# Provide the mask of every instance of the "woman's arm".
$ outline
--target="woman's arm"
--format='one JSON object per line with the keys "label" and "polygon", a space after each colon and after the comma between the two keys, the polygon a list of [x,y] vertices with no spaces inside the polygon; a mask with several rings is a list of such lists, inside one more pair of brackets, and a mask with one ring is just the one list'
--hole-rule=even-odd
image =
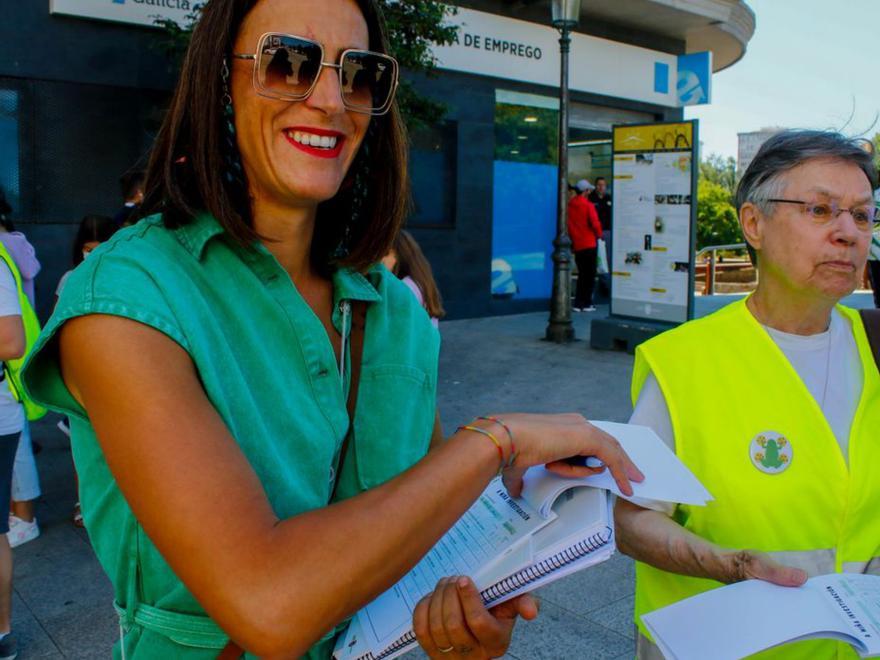
{"label": "woman's arm", "polygon": [[25,334],[21,315],[8,315],[6,316],[0,316],[0,361],[12,360],[22,357],[26,348]]}
{"label": "woman's arm", "polygon": [[[132,510],[161,553],[214,620],[244,648],[262,657],[300,656],[331,627],[384,591],[411,568],[477,497],[500,466],[497,449],[487,439],[472,433],[457,433],[403,475],[347,501],[281,521],[275,516],[257,477],[202,388],[195,366],[182,348],[160,332],[131,320],[94,314],[68,321],[60,331],[61,370],[66,385],[88,413],[110,468]],[[543,463],[576,454],[597,453],[609,466],[624,489],[629,489],[627,477],[641,477],[614,441],[577,416],[523,416],[505,419],[515,430],[522,465]]]}
{"label": "woman's arm", "polygon": [[808,577],[802,570],[785,566],[775,561],[765,554],[747,550],[737,550],[725,549],[692,533],[661,512],[646,509],[619,498],[614,510],[616,542],[619,550],[635,559],[666,571],[693,577],[712,579],[724,583],[731,583],[749,579],[760,579],[784,586],[800,586]]}
{"label": "woman's arm", "polygon": [[445,440],[443,433],[442,425],[439,408],[437,408],[435,414],[435,419],[430,442],[429,450],[433,450],[442,445]]}

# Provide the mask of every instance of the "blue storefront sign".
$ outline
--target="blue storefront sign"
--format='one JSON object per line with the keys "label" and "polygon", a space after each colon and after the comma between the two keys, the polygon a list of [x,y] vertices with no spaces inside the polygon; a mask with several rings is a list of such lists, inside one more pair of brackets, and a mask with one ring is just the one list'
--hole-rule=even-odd
{"label": "blue storefront sign", "polygon": [[711,51],[706,51],[679,56],[677,66],[677,79],[676,92],[679,105],[684,106],[709,104],[711,100],[712,56]]}

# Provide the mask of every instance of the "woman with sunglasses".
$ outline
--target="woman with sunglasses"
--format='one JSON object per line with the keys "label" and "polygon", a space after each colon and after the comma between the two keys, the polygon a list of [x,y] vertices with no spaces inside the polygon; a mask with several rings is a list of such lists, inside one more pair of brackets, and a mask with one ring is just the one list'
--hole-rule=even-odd
{"label": "woman with sunglasses", "polygon": [[[257,656],[327,658],[347,618],[402,577],[472,503],[502,465],[510,490],[517,495],[525,467],[546,463],[567,476],[591,472],[556,462],[570,455],[599,455],[626,491],[639,474],[616,443],[577,416],[502,415],[499,422],[485,418],[443,442],[436,413],[438,334],[405,286],[377,263],[388,250],[402,222],[406,199],[406,142],[393,100],[398,65],[390,58],[374,0],[209,0],[192,38],[179,85],[151,157],[144,210],[153,214],[101,246],[71,277],[26,374],[31,393],[70,417],[84,519],[97,554],[113,583],[122,639],[115,652],[128,658],[234,658],[241,648]],[[445,580],[415,611],[420,641],[431,657],[487,657],[505,652],[516,615],[535,616],[535,601],[525,596],[488,613],[470,581]],[[358,383],[353,424],[346,409],[353,381]]]}

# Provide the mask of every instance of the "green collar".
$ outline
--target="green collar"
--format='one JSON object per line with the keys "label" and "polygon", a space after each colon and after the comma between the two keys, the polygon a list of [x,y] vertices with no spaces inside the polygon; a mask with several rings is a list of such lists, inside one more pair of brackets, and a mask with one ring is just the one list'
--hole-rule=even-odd
{"label": "green collar", "polygon": [[197,215],[188,223],[176,229],[175,231],[180,241],[197,259],[201,260],[206,244],[213,238],[223,233],[224,229],[210,213],[202,212]]}
{"label": "green collar", "polygon": [[382,267],[375,265],[369,269],[365,275],[346,268],[339,268],[332,275],[334,294],[334,306],[337,306],[342,299],[370,302],[382,301],[382,297],[377,288],[382,276]]}
{"label": "green collar", "polygon": [[[336,307],[341,299],[375,302],[381,301],[382,297],[377,289],[383,275],[383,268],[377,265],[370,268],[365,275],[346,268],[339,268],[333,274],[334,304]],[[224,233],[224,229],[211,214],[203,212],[194,217],[190,222],[175,230],[181,242],[197,259],[201,260],[208,242],[215,237]]]}

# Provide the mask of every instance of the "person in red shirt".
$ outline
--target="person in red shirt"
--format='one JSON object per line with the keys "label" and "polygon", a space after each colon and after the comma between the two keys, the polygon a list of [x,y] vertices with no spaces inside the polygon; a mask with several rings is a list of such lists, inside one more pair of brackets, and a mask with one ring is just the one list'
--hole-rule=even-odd
{"label": "person in red shirt", "polygon": [[577,194],[569,200],[567,225],[578,270],[578,278],[573,310],[577,312],[590,312],[596,309],[592,303],[592,298],[597,268],[597,240],[602,234],[602,227],[595,206],[585,197],[594,187],[587,179],[581,179],[576,185]]}

